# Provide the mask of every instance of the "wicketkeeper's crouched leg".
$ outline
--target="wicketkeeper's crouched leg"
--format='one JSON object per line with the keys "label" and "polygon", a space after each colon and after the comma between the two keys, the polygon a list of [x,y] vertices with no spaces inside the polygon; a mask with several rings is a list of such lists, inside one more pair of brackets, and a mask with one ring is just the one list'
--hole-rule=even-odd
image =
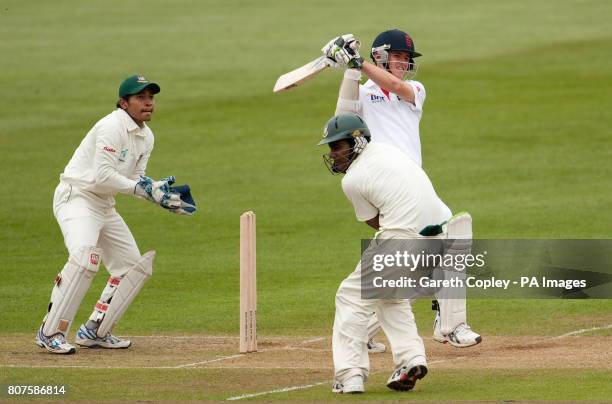
{"label": "wicketkeeper's crouched leg", "polygon": [[77,342],[79,345],[92,346],[101,346],[107,348],[119,347],[122,348],[129,346],[129,341],[119,345],[110,343],[112,341],[101,341],[110,335],[114,326],[121,318],[127,309],[139,292],[144,284],[152,274],[153,262],[155,255],[155,251],[149,251],[143,255],[135,265],[128,269],[123,277],[110,277],[88,321],[85,326],[81,326],[77,335]]}
{"label": "wicketkeeper's crouched leg", "polygon": [[85,246],[70,255],[68,260],[61,272],[56,277],[47,313],[43,321],[42,332],[44,336],[50,336],[60,333],[65,336],[67,335],[77,310],[99,268],[102,254],[102,250],[93,246]]}

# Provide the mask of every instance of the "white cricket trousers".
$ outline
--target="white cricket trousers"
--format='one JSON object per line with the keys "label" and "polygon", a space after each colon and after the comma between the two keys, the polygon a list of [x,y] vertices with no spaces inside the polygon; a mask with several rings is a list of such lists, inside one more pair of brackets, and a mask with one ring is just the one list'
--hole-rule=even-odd
{"label": "white cricket trousers", "polygon": [[57,221],[61,229],[68,252],[72,254],[84,246],[97,246],[103,250],[102,261],[112,277],[121,278],[132,267],[137,263],[141,256],[135,240],[127,225],[114,208],[114,197],[101,197],[91,192],[81,190],[73,185],[60,182],[54,194],[53,210]]}
{"label": "white cricket trousers", "polygon": [[[395,369],[405,366],[426,365],[426,356],[423,342],[417,331],[417,328],[409,299],[361,299],[361,263],[356,268],[340,285],[337,292],[335,301],[336,309],[333,330],[332,347],[336,381],[343,383],[349,378],[355,375],[362,375],[365,381],[369,374],[369,360],[367,347],[368,337],[367,325],[374,311],[390,343]],[[384,232],[377,235],[377,238],[389,238],[400,237],[406,233],[396,235],[390,232]]]}

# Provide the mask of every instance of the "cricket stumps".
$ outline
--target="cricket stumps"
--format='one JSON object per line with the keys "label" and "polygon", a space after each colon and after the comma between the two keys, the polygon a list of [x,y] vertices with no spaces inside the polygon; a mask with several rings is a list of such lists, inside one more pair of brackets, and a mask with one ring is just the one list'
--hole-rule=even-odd
{"label": "cricket stumps", "polygon": [[257,303],[256,280],[256,215],[251,211],[247,211],[240,216],[240,353],[257,352],[256,325]]}

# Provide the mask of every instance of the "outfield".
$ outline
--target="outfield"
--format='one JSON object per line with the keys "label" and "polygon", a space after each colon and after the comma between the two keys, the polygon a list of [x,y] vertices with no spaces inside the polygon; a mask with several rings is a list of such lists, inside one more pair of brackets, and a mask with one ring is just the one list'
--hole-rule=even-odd
{"label": "outfield", "polygon": [[[334,108],[341,72],[328,70],[302,88],[273,96],[271,88],[279,75],[318,56],[319,48],[333,36],[351,30],[367,47],[379,30],[396,27],[410,31],[421,57],[417,79],[425,84],[428,95],[421,127],[424,166],[442,199],[455,211],[470,210],[477,238],[611,238],[610,184],[612,55],[611,3],[606,0],[467,1],[385,2],[389,10],[380,11],[373,2],[361,1],[352,6],[327,2],[229,1],[127,3],[123,2],[8,1],[0,6],[0,114],[0,154],[5,181],[0,230],[0,384],[68,383],[72,400],[185,400],[224,399],[300,386],[308,388],[251,397],[274,400],[355,400],[330,394],[331,364],[330,339],[335,289],[359,259],[359,239],[372,236],[368,227],[355,221],[352,209],[340,190],[339,179],[328,174],[316,144]],[[143,202],[119,195],[118,207],[143,251],[157,250],[154,274],[117,328],[117,334],[134,336],[135,347],[123,352],[81,351],[72,357],[50,357],[34,345],[34,335],[47,305],[53,279],[66,260],[62,237],[51,211],[52,194],[64,165],[89,128],[115,106],[116,88],[122,78],[139,71],[162,85],[152,123],[157,143],[147,174],[156,178],[171,174],[191,185],[200,210],[193,218],[173,216]],[[431,372],[413,392],[403,395],[385,389],[384,382],[392,370],[390,354],[373,357],[373,375],[361,400],[611,400],[612,300],[507,300],[469,301],[469,323],[485,337],[482,346],[462,351],[430,342],[432,315],[427,300],[416,303],[415,315],[430,354]],[[240,212],[255,210],[258,224],[258,328],[263,352],[238,358],[238,237]],[[74,323],[84,321],[107,278],[103,273],[96,278]],[[114,368],[100,383],[100,368]]]}

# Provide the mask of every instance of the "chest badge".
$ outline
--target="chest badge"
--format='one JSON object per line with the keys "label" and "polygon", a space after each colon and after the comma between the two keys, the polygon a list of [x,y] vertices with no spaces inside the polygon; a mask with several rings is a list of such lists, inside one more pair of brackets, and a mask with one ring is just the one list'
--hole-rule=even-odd
{"label": "chest badge", "polygon": [[118,158],[119,161],[124,162],[126,161],[127,157],[127,156],[129,149],[122,149]]}

